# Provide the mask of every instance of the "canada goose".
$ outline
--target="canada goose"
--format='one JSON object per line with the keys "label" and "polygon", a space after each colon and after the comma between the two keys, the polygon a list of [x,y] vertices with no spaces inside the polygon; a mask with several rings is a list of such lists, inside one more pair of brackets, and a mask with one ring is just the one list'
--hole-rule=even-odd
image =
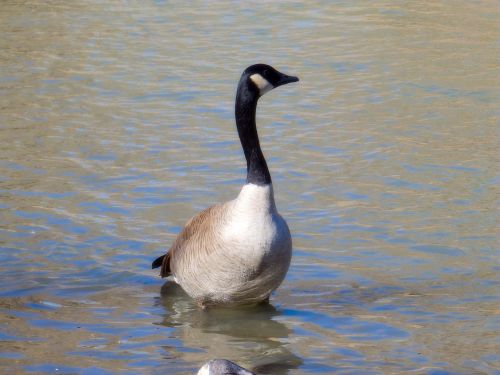
{"label": "canada goose", "polygon": [[204,364],[198,371],[197,375],[255,375],[254,373],[247,370],[230,361],[223,359],[214,359]]}
{"label": "canada goose", "polygon": [[223,305],[250,304],[268,300],[270,294],[282,283],[290,264],[292,249],[292,241],[288,226],[276,209],[271,178],[259,141],[255,121],[257,102],[260,97],[274,88],[289,83],[298,81],[297,77],[289,76],[279,72],[269,65],[257,64],[249,67],[243,72],[238,85],[235,104],[235,114],[237,129],[247,163],[247,179],[237,198],[228,202],[212,206],[190,219],[175,240],[168,252],[151,263],[153,268],[161,267],[161,278],[170,276],[203,308],[209,305]]}

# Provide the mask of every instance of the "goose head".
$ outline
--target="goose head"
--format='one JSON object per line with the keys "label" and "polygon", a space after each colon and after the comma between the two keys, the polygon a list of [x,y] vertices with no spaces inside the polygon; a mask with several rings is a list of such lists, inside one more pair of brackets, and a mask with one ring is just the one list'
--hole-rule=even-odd
{"label": "goose head", "polygon": [[287,75],[278,71],[274,68],[265,64],[256,64],[248,67],[243,73],[242,78],[248,80],[249,86],[254,88],[257,90],[259,97],[277,87],[290,83],[299,81],[298,77]]}
{"label": "goose head", "polygon": [[197,374],[198,375],[255,375],[255,374],[245,369],[230,361],[223,359],[215,359],[208,362],[201,367]]}

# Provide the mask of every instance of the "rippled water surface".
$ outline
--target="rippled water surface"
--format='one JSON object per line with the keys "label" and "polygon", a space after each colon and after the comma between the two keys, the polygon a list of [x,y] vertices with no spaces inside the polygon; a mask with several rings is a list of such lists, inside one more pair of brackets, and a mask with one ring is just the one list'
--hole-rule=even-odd
{"label": "rippled water surface", "polygon": [[[0,373],[191,374],[208,358],[229,358],[261,374],[499,374],[499,263],[495,207],[498,165],[500,89],[498,65],[499,5],[498,1],[393,1],[231,2],[172,3],[164,1],[2,1],[0,15]],[[294,258],[287,279],[265,307],[201,311],[178,289],[164,283],[150,267],[151,261],[165,250],[188,218],[208,205],[234,198],[244,182],[245,165],[232,117],[235,85],[243,68],[255,62],[267,62],[302,81],[273,91],[261,100],[257,116],[261,140],[273,177],[278,207],[293,232]]]}

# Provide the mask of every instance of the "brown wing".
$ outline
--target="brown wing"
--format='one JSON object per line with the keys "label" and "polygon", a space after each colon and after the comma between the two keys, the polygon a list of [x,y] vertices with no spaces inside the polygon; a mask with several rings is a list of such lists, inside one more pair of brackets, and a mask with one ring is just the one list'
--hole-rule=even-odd
{"label": "brown wing", "polygon": [[160,276],[163,278],[172,274],[171,266],[170,265],[172,258],[181,255],[184,250],[188,242],[194,240],[199,241],[200,245],[214,233],[213,227],[219,220],[222,216],[224,205],[214,205],[201,212],[190,219],[176,238],[174,242],[166,254],[156,259],[152,264],[152,268],[156,268],[161,266]]}

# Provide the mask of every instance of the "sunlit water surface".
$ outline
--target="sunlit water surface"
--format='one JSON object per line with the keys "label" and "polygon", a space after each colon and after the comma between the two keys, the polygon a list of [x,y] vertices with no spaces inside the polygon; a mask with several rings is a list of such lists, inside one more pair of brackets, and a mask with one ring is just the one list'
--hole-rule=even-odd
{"label": "sunlit water surface", "polygon": [[[161,1],[2,1],[0,9],[0,371],[8,373],[157,374],[191,374],[208,358],[225,357],[263,374],[499,374],[499,266],[494,212],[498,165],[499,74],[498,70],[499,6],[497,1],[401,1],[272,3],[268,2],[175,4]],[[164,283],[150,267],[151,260],[165,251],[187,219],[208,205],[234,198],[244,182],[244,161],[234,126],[233,105],[236,82],[245,66],[264,61],[300,78],[301,82],[275,90],[262,99],[257,113],[261,140],[273,177],[278,207],[293,232],[294,255],[290,273],[267,307],[201,311],[180,291]]]}

